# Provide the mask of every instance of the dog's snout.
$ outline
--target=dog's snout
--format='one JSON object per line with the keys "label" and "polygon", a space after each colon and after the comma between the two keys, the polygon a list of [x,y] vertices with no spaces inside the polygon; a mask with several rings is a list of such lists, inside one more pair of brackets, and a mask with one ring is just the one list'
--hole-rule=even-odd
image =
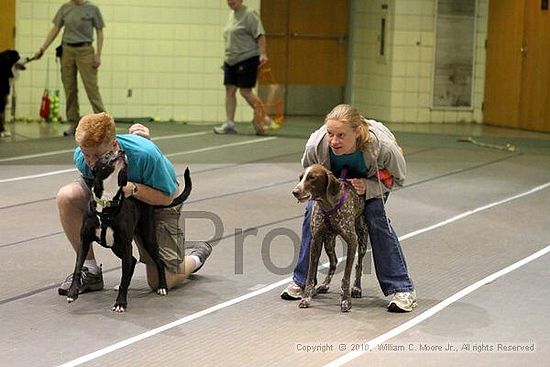
{"label": "dog's snout", "polygon": [[299,198],[301,195],[301,190],[297,187],[295,187],[292,191],[293,196],[297,198]]}

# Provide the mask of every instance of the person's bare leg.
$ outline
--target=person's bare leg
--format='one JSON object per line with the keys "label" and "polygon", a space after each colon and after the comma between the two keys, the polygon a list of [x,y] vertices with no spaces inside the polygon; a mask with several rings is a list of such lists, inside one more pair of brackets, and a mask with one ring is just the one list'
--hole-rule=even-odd
{"label": "person's bare leg", "polygon": [[266,120],[266,116],[263,103],[253,92],[252,88],[239,88],[240,93],[252,109],[253,109],[254,113],[253,123],[256,130],[256,133],[262,135],[265,131],[264,125]]}
{"label": "person's bare leg", "polygon": [[256,114],[256,108],[257,110],[258,106],[263,106],[263,104],[261,100],[255,95],[252,89],[253,88],[239,88],[240,93],[249,105],[254,111]]}
{"label": "person's bare leg", "polygon": [[236,95],[237,87],[233,85],[226,85],[226,98],[225,102],[226,114],[226,121],[229,121],[234,122],[237,103],[236,99]]}
{"label": "person's bare leg", "polygon": [[[84,215],[86,210],[86,206],[88,201],[88,194],[80,182],[73,182],[59,189],[56,198],[56,202],[59,216],[64,232],[75,252],[78,252],[80,245],[80,232]],[[89,260],[93,260],[94,258],[93,248],[91,247],[86,259]]]}
{"label": "person's bare leg", "polygon": [[[181,264],[180,263],[178,274],[165,269],[166,280],[168,289],[172,289],[174,287],[182,284],[195,269],[196,263],[194,259],[188,256],[186,256]],[[156,266],[146,264],[147,279],[148,283],[151,289],[156,290],[158,287],[158,274]]]}

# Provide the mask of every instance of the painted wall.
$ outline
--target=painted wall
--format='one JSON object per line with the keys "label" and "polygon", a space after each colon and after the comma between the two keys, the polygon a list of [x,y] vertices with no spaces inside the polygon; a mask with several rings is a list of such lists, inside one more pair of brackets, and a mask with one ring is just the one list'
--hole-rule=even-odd
{"label": "painted wall", "polygon": [[[482,121],[481,105],[483,98],[485,63],[485,44],[488,10],[488,0],[477,0],[473,105],[472,108],[456,108],[432,109],[432,82],[435,36],[435,18],[436,0],[353,0],[354,11],[352,47],[353,58],[352,62],[351,103],[356,105],[370,117],[385,121],[396,122],[424,123],[428,122],[443,123]],[[386,38],[387,52],[385,59],[378,56],[380,25],[381,16],[386,16],[388,20],[387,29],[389,33]],[[382,9],[383,3],[388,5],[387,12]]]}
{"label": "painted wall", "polygon": [[[223,62],[223,29],[229,10],[225,0],[92,0],[99,7],[106,22],[104,47],[99,75],[99,86],[107,111],[117,117],[159,116],[162,120],[174,119],[179,121],[210,122],[225,120],[223,74],[220,68]],[[61,33],[40,60],[30,63],[17,82],[18,103],[17,116],[25,118],[29,117],[38,118],[41,96],[45,87],[62,90],[59,68],[55,62],[54,49],[61,41]],[[16,49],[24,56],[30,56],[42,45],[57,10],[64,1],[54,0],[17,0],[16,19]],[[252,114],[244,100],[239,96],[236,120],[250,120]],[[78,89],[82,115],[92,112],[83,88]],[[244,3],[255,9],[259,9],[260,0],[249,0]],[[62,97],[61,110],[64,117],[64,102]],[[128,97],[128,89],[132,89],[132,97]]]}
{"label": "painted wall", "polygon": [[[99,76],[101,92],[108,112],[117,117],[141,117],[148,116],[194,122],[220,122],[225,119],[223,77],[220,67],[223,59],[223,43],[222,32],[229,10],[225,0],[145,0],[138,2],[130,0],[94,0],[102,12],[106,23],[104,51]],[[483,97],[488,0],[478,0],[476,19],[476,48],[474,78],[474,104],[472,109],[431,109],[435,34],[435,0],[350,0],[353,14],[350,44],[352,57],[348,83],[350,102],[358,106],[367,116],[388,122],[435,123],[482,121],[481,105]],[[45,87],[63,90],[54,56],[54,47],[61,40],[60,35],[41,60],[31,63],[17,81],[18,103],[18,118],[38,118],[40,100]],[[17,48],[23,56],[29,56],[41,46],[50,27],[53,16],[63,1],[53,0],[18,0],[16,4]],[[378,56],[381,15],[387,18],[386,57]],[[249,121],[253,114],[239,95],[236,120]],[[81,114],[92,112],[84,91],[80,87]],[[260,8],[260,0],[246,0],[245,4],[256,9]],[[382,9],[382,4],[388,4],[387,10]],[[63,97],[61,110],[64,111]]]}

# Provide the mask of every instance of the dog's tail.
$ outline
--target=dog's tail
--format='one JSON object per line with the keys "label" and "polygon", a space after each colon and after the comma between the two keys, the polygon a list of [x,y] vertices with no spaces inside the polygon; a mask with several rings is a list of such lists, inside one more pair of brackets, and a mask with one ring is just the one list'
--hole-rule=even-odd
{"label": "dog's tail", "polygon": [[155,208],[167,208],[175,206],[180,204],[186,201],[189,196],[191,192],[192,186],[192,181],[191,181],[189,168],[187,167],[184,173],[184,182],[185,186],[183,192],[177,197],[173,200],[171,204],[164,206],[155,206]]}
{"label": "dog's tail", "polygon": [[186,201],[190,194],[192,189],[192,181],[191,181],[189,168],[187,167],[184,173],[184,185],[185,183],[184,191],[180,194],[176,200],[180,198],[181,198],[181,202],[182,202]]}

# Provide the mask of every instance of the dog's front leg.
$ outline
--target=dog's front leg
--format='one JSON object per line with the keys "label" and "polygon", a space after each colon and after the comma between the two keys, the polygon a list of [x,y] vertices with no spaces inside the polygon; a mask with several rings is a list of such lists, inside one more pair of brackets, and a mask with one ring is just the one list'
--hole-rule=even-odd
{"label": "dog's front leg", "polygon": [[79,287],[81,280],[82,268],[87,255],[91,246],[91,241],[84,239],[85,235],[81,235],[81,244],[77,253],[74,271],[73,272],[72,282],[67,294],[67,299],[68,303],[75,301],[79,295]]}
{"label": "dog's front leg", "polygon": [[117,298],[113,306],[112,311],[117,312],[124,312],[127,307],[127,294],[130,282],[134,272],[135,266],[137,261],[132,255],[132,251],[131,242],[128,244],[123,246],[124,250],[123,256],[121,257],[122,261],[122,274]]}
{"label": "dog's front leg", "polygon": [[322,247],[322,238],[319,234],[314,234],[310,244],[310,257],[306,286],[304,291],[304,295],[301,300],[299,304],[299,308],[308,308],[310,305],[314,290],[314,284],[315,282],[319,259]]}
{"label": "dog's front leg", "polygon": [[351,301],[350,286],[350,281],[353,264],[355,258],[355,254],[357,250],[357,235],[353,232],[349,232],[345,231],[342,234],[343,238],[347,244],[347,255],[344,274],[342,279],[341,286],[341,311],[346,312],[350,311],[352,307]]}
{"label": "dog's front leg", "polygon": [[331,233],[324,236],[324,245],[326,253],[329,259],[329,270],[324,280],[321,285],[317,287],[317,293],[326,293],[328,292],[331,280],[336,270],[337,264],[337,257],[335,253],[335,249],[336,235]]}

